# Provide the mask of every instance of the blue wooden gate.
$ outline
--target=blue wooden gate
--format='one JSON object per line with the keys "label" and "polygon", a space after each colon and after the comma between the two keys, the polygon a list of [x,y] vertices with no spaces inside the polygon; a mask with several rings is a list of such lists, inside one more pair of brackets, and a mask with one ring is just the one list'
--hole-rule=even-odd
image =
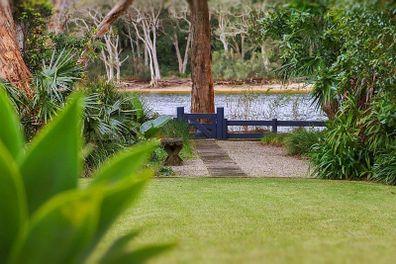
{"label": "blue wooden gate", "polygon": [[276,119],[268,120],[229,120],[224,117],[224,107],[218,107],[216,113],[208,114],[195,114],[185,113],[184,107],[177,107],[177,120],[183,120],[195,128],[195,137],[200,138],[207,138],[223,140],[232,138],[237,139],[259,139],[266,135],[264,133],[250,132],[245,133],[239,132],[229,132],[228,127],[258,126],[271,127],[271,132],[276,133],[278,132],[278,127],[324,127],[326,123],[323,121],[281,121]]}

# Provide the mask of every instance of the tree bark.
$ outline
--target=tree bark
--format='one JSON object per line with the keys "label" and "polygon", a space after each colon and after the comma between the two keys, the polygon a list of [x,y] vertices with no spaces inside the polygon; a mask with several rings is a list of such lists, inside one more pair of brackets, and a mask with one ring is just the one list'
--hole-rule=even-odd
{"label": "tree bark", "polygon": [[192,34],[191,63],[192,90],[191,111],[193,113],[213,113],[215,109],[214,104],[214,89],[211,68],[212,61],[211,50],[211,33],[208,2],[207,0],[188,0],[191,12]]}
{"label": "tree bark", "polygon": [[48,31],[52,33],[57,34],[63,33],[65,29],[66,19],[66,10],[72,0],[52,0],[53,6],[52,14],[49,21],[48,26]]}
{"label": "tree bark", "polygon": [[24,92],[29,97],[33,96],[30,86],[31,74],[23,59],[17,40],[16,27],[12,14],[12,8],[9,0],[0,0],[0,77],[9,82]]}

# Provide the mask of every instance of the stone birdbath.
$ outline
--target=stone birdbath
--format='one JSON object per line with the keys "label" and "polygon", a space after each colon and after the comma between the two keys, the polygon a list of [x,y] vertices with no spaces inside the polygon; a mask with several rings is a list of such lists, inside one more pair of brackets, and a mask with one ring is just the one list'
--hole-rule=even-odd
{"label": "stone birdbath", "polygon": [[181,166],[183,162],[184,161],[180,158],[179,154],[183,147],[183,140],[180,138],[162,138],[161,140],[161,144],[164,149],[167,153],[168,155],[164,163],[164,165],[169,166]]}

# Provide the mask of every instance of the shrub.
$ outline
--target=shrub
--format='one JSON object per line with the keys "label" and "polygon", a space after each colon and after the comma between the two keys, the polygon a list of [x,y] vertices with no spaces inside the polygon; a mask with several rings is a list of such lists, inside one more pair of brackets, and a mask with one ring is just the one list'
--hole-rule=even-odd
{"label": "shrub", "polygon": [[297,129],[292,133],[287,136],[285,140],[285,144],[289,155],[303,155],[305,156],[310,154],[313,145],[319,142],[320,138],[322,137],[322,133],[320,132],[312,131],[308,131],[304,129]]}
{"label": "shrub", "polygon": [[94,82],[87,83],[80,88],[86,95],[85,103],[86,107],[84,114],[84,134],[86,141],[92,145],[91,151],[87,157],[86,162],[87,170],[98,167],[105,160],[116,152],[135,143],[140,140],[141,135],[139,130],[142,123],[148,119],[144,111],[143,106],[137,96],[119,92],[113,84],[101,79]]}
{"label": "shrub", "polygon": [[[368,180],[373,179],[380,180],[387,183],[392,183],[390,174],[385,171],[392,168],[392,158],[386,158],[394,155],[394,150],[391,148],[396,145],[396,105],[394,99],[390,99],[390,95],[386,93],[382,93],[373,100],[366,110],[359,109],[357,100],[350,99],[343,103],[342,107],[335,119],[330,125],[324,135],[324,140],[315,145],[312,157],[312,161],[315,168],[314,172],[320,178],[357,180],[361,179]],[[382,171],[381,164],[385,164]]]}
{"label": "shrub", "polygon": [[33,82],[34,93],[31,108],[32,108],[31,112],[35,113],[34,121],[40,125],[47,123],[52,118],[56,111],[63,107],[66,97],[71,93],[76,82],[79,81],[82,75],[83,71],[82,67],[77,63],[71,51],[62,50],[58,55],[54,50],[50,60],[48,63],[44,62],[41,70],[34,73]]}
{"label": "shrub", "polygon": [[314,166],[314,174],[320,178],[329,179],[354,180],[369,179],[372,164],[370,152],[364,146],[361,142],[361,129],[358,125],[358,118],[360,110],[356,106],[355,100],[350,100],[338,114],[334,120],[329,122],[326,132],[324,134],[323,139],[313,146],[311,158]]}
{"label": "shrub", "polygon": [[[0,213],[0,263],[7,263],[44,263],[86,263],[103,237],[118,217],[138,196],[153,172],[143,170],[142,166],[150,155],[156,144],[154,142],[127,150],[108,161],[103,167],[96,171],[94,180],[85,188],[78,188],[78,179],[81,173],[82,163],[82,141],[81,134],[82,100],[80,96],[74,96],[65,107],[29,144],[25,144],[16,114],[6,96],[4,91],[0,91],[0,118],[5,125],[0,131]],[[128,244],[137,234],[130,233],[115,241],[100,257],[98,263],[141,263],[169,247],[165,245],[148,247],[141,249],[131,250]]]}

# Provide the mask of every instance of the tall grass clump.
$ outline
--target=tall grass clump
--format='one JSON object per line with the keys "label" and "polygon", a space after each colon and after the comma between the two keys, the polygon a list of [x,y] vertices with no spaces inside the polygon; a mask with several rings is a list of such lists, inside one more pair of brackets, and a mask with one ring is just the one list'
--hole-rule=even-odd
{"label": "tall grass clump", "polygon": [[290,135],[286,133],[273,133],[271,132],[267,134],[261,139],[261,143],[265,145],[269,145],[276,146],[281,147],[279,146],[284,146],[287,138]]}
{"label": "tall grass clump", "polygon": [[387,154],[383,154],[378,157],[377,158],[373,167],[373,176],[375,180],[385,183],[385,184],[396,185],[396,149],[393,150],[393,151]]}
{"label": "tall grass clump", "polygon": [[286,137],[285,142],[286,147],[288,155],[299,155],[306,156],[310,154],[312,150],[312,146],[317,143],[318,143],[322,136],[322,133],[317,131],[311,131],[304,129],[297,129]]}
{"label": "tall grass clump", "polygon": [[279,146],[285,147],[288,155],[295,156],[309,156],[312,150],[312,146],[319,142],[323,135],[322,132],[306,130],[306,129],[301,128],[293,131],[289,133],[269,133],[261,139],[261,144],[276,146],[281,147]]}

